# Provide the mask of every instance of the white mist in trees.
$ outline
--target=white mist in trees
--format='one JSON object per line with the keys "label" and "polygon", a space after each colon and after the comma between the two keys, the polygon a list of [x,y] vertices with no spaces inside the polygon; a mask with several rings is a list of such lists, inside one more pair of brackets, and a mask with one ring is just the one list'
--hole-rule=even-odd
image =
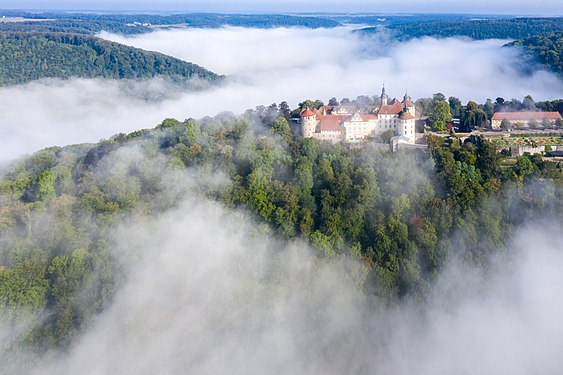
{"label": "white mist in trees", "polygon": [[129,271],[128,281],[117,294],[113,306],[103,313],[66,356],[40,363],[33,375],[118,373],[217,374],[237,373],[330,374],[377,372],[403,374],[447,374],[465,372],[488,374],[504,373],[525,374],[532,372],[556,373],[560,363],[559,349],[563,344],[563,326],[559,318],[563,312],[557,285],[563,284],[560,268],[563,264],[563,253],[557,247],[561,237],[541,241],[549,227],[527,229],[514,239],[513,258],[505,257],[487,273],[452,267],[443,274],[433,294],[424,305],[408,304],[387,310],[361,293],[359,288],[367,273],[361,264],[339,259],[319,260],[300,241],[284,245],[266,236],[242,214],[226,211],[216,203],[188,200],[184,205],[149,222],[133,220],[120,228],[115,237],[115,252]]}
{"label": "white mist in trees", "polygon": [[[139,373],[303,373],[355,370],[339,358],[355,358],[355,346],[337,344],[346,340],[349,332],[361,332],[362,310],[354,307],[361,304],[362,296],[356,284],[361,284],[366,272],[360,264],[348,264],[356,269],[357,279],[350,278],[345,270],[346,261],[333,260],[336,267],[310,256],[303,243],[283,245],[262,235],[240,214],[230,213],[213,203],[189,201],[179,209],[164,215],[153,222],[134,222],[122,227],[117,237],[117,251],[131,271],[127,285],[115,296],[115,305],[105,313],[71,352],[68,358],[50,365],[51,371],[38,370],[37,374],[104,373],[134,374]],[[368,335],[363,335],[364,344],[367,348],[373,346]]]}
{"label": "white mist in trees", "polygon": [[[170,159],[154,151],[161,146],[140,139],[133,145],[120,147],[94,163],[85,160],[100,183],[98,187],[120,204],[127,202],[127,189],[137,194],[136,179],[145,179],[145,188],[153,192],[156,199],[140,199],[137,207],[103,227],[108,249],[118,261],[120,287],[109,306],[84,328],[84,335],[75,339],[67,352],[45,357],[33,370],[14,365],[7,373],[63,374],[212,373],[372,373],[423,374],[528,372],[553,373],[560,360],[555,350],[562,345],[563,330],[557,323],[562,304],[556,297],[562,277],[559,272],[563,261],[555,226],[522,231],[507,252],[484,273],[466,265],[446,267],[436,287],[422,303],[403,300],[389,308],[362,290],[366,276],[366,264],[336,256],[321,260],[301,241],[282,243],[269,237],[267,225],[258,225],[245,214],[232,211],[203,198],[210,189],[199,177],[212,174],[207,169],[189,172],[168,167]],[[388,214],[400,218],[406,207],[423,200],[405,192],[412,190],[424,195],[425,171],[433,169],[431,158],[421,167],[412,169],[411,154],[399,153],[378,162],[376,175],[369,167],[355,171],[356,183],[345,190],[372,209],[376,199],[386,199],[392,207]],[[295,177],[305,195],[311,188],[311,165],[303,160]],[[57,267],[50,267],[51,283],[70,287],[82,273],[79,261],[69,280],[58,279]],[[336,165],[333,171],[328,163],[323,169],[323,179],[334,179],[348,184]],[[379,158],[372,147],[361,148],[363,158]],[[36,229],[51,232],[47,217]],[[436,234],[429,233],[426,244],[436,243]],[[185,134],[185,129],[178,129],[166,139]],[[168,119],[155,134],[175,122]],[[537,241],[550,235],[550,242]],[[372,193],[363,196],[354,189]],[[81,257],[74,250],[70,258]],[[230,183],[226,180],[210,184]]]}

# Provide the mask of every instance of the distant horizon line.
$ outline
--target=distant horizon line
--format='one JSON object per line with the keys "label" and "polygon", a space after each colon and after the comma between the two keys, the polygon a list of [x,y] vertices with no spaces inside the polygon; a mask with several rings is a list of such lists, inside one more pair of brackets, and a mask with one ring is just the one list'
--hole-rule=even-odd
{"label": "distant horizon line", "polygon": [[56,13],[91,13],[114,14],[120,13],[131,14],[215,14],[252,15],[291,15],[320,16],[327,15],[331,16],[338,15],[362,15],[403,16],[426,15],[452,15],[475,16],[499,17],[503,16],[522,17],[557,18],[563,17],[563,13],[559,14],[507,13],[489,13],[467,12],[372,12],[368,11],[348,12],[305,11],[290,12],[249,10],[233,11],[226,10],[222,11],[208,11],[202,10],[196,11],[172,9],[162,10],[138,9],[86,9],[60,8],[0,8],[0,11],[8,11],[13,12],[17,11],[35,13],[53,12]]}

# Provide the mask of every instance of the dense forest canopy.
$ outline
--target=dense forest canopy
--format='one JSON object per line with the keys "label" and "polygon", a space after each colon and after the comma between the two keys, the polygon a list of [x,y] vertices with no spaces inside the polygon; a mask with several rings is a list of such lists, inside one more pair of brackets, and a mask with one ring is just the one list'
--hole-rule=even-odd
{"label": "dense forest canopy", "polygon": [[160,53],[146,51],[112,42],[91,36],[63,33],[0,33],[0,85],[19,84],[42,78],[84,78],[141,79],[161,76],[176,81],[185,81],[189,79],[197,79],[201,81],[212,82],[219,81],[222,77],[199,66]]}
{"label": "dense forest canopy", "polygon": [[[389,29],[395,32],[397,37],[403,39],[417,38],[426,36],[435,37],[467,37],[480,40],[485,39],[517,39],[539,34],[563,30],[563,17],[545,18],[520,18],[465,20],[458,21],[454,20],[422,22],[416,22],[392,25],[387,26]],[[371,33],[378,32],[379,28],[366,28],[359,31],[363,33]]]}
{"label": "dense forest canopy", "polygon": [[168,27],[218,28],[225,26],[232,26],[254,28],[296,27],[317,28],[331,28],[341,26],[339,22],[319,17],[296,16],[286,15],[202,14],[191,13],[187,14],[157,15],[153,14],[103,14],[81,13],[53,13],[3,12],[10,16],[22,17],[29,20],[17,22],[0,22],[0,31],[51,32],[67,32],[85,34],[95,34],[102,31],[124,34],[134,34],[145,33]]}
{"label": "dense forest canopy", "polygon": [[504,19],[508,16],[496,15],[481,15],[445,13],[440,13],[436,14],[430,13],[390,14],[355,14],[351,13],[341,14],[333,14],[329,13],[322,16],[324,17],[335,20],[343,24],[352,25],[357,25],[363,28],[367,26],[387,26],[428,22],[446,22],[469,21],[478,18],[483,20],[494,19]]}
{"label": "dense forest canopy", "polygon": [[255,219],[257,230],[266,231],[283,241],[302,237],[315,248],[319,258],[349,257],[365,264],[370,272],[362,281],[361,289],[389,303],[404,299],[422,299],[445,263],[452,258],[459,258],[471,265],[485,264],[493,253],[504,250],[512,230],[527,221],[547,217],[562,220],[563,189],[548,180],[550,174],[561,174],[561,166],[543,161],[541,157],[521,156],[513,166],[503,166],[495,146],[485,139],[473,137],[464,143],[455,138],[429,138],[429,151],[401,151],[395,154],[369,145],[359,148],[300,138],[288,120],[287,104],[283,103],[236,116],[228,112],[199,120],[166,119],[154,129],[116,135],[97,144],[47,148],[13,164],[2,172],[0,191],[0,314],[2,321],[16,325],[25,320],[31,327],[10,340],[3,355],[10,356],[23,347],[44,351],[67,346],[95,315],[107,307],[124,275],[112,255],[112,229],[130,218],[147,218],[175,207],[188,196],[214,200],[227,207],[242,210]]}
{"label": "dense forest canopy", "polygon": [[559,31],[536,35],[520,39],[514,42],[508,44],[508,46],[521,46],[528,52],[529,56],[538,60],[549,67],[555,72],[563,76],[563,31]]}

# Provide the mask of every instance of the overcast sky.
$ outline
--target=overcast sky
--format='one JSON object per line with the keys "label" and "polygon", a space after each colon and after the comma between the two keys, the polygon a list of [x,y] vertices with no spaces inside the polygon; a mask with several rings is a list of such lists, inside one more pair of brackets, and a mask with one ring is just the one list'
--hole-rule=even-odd
{"label": "overcast sky", "polygon": [[428,13],[471,13],[504,14],[557,15],[563,15],[563,2],[559,0],[544,0],[540,1],[518,0],[473,0],[469,1],[435,0],[430,1],[410,0],[403,0],[399,2],[393,2],[377,0],[354,0],[345,2],[338,0],[314,0],[305,2],[300,0],[284,0],[240,1],[214,0],[210,1],[194,0],[175,0],[151,1],[119,0],[115,1],[105,0],[62,0],[56,1],[34,0],[0,0],[0,8],[59,9],[134,10],[168,10],[226,12],[334,12],[362,12],[407,13],[411,12]]}

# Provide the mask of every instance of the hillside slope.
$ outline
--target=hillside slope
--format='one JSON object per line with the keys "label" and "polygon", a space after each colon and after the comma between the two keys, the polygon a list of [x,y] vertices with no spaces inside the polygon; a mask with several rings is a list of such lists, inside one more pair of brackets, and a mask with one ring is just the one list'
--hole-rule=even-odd
{"label": "hillside slope", "polygon": [[197,65],[190,63],[159,53],[146,51],[112,42],[91,36],[63,33],[0,33],[0,85],[19,84],[42,78],[83,78],[140,79],[161,76],[177,81],[183,81],[187,79],[196,78],[211,82],[221,80],[220,76]]}
{"label": "hillside slope", "polygon": [[217,28],[227,26],[243,27],[264,29],[282,27],[331,28],[342,26],[339,22],[325,18],[270,14],[197,14],[193,13],[164,15],[150,14],[108,14],[74,13],[34,13],[16,12],[3,12],[8,16],[24,18],[16,22],[0,22],[0,31],[21,32],[67,32],[92,35],[104,31],[123,34],[135,34],[146,33],[163,28],[189,27],[194,28]]}
{"label": "hillside slope", "polygon": [[542,34],[520,39],[514,42],[508,44],[508,46],[521,46],[527,51],[530,56],[535,58],[552,69],[555,73],[563,74],[563,31]]}
{"label": "hillside slope", "polygon": [[[428,36],[433,37],[467,37],[478,40],[489,39],[517,39],[531,36],[543,33],[557,31],[563,31],[563,17],[555,17],[551,18],[521,18],[499,19],[460,20],[453,20],[425,22],[416,22],[392,25],[388,26],[389,29],[396,33],[400,39],[408,39]],[[376,32],[380,29],[376,27],[361,29],[360,32],[368,34]]]}
{"label": "hillside slope", "polygon": [[[349,274],[357,280],[357,290],[393,304],[412,298],[424,298],[437,276],[450,259],[460,259],[468,267],[486,263],[488,258],[504,251],[518,226],[548,217],[554,223],[561,222],[563,210],[563,189],[540,178],[550,167],[557,174],[556,165],[535,157],[521,156],[513,167],[502,167],[499,156],[491,142],[474,136],[464,145],[456,139],[430,138],[429,153],[421,150],[391,152],[370,146],[355,148],[294,136],[282,112],[272,109],[268,112],[250,110],[239,116],[227,113],[198,120],[165,120],[154,129],[119,134],[97,144],[47,148],[6,168],[0,178],[0,321],[16,326],[25,321],[30,328],[12,336],[0,350],[1,364],[15,362],[13,374],[30,373],[17,365],[18,353],[22,348],[46,352],[62,352],[86,329],[97,314],[108,309],[127,272],[120,261],[128,253],[113,240],[124,235],[136,251],[129,253],[135,258],[143,254],[135,244],[147,238],[166,238],[158,227],[131,226],[131,222],[152,223],[163,213],[176,211],[189,198],[243,211],[256,232],[241,233],[250,237],[267,232],[279,242],[307,241],[321,262],[350,258],[362,263],[363,272]],[[177,231],[197,230],[205,237],[216,236],[216,225],[194,223],[185,226],[169,225]],[[182,243],[182,258],[196,263],[203,258],[193,257],[197,250]],[[288,252],[278,250],[274,263],[296,265],[286,260]],[[260,248],[249,246],[244,257],[264,256]],[[245,284],[243,293],[254,293],[252,284]],[[153,291],[168,293],[167,287],[158,285]],[[190,204],[185,213],[196,215]],[[143,237],[144,228],[155,228]],[[212,239],[213,247],[225,245]],[[127,228],[120,236],[118,228]],[[237,264],[246,265],[237,256]]]}

